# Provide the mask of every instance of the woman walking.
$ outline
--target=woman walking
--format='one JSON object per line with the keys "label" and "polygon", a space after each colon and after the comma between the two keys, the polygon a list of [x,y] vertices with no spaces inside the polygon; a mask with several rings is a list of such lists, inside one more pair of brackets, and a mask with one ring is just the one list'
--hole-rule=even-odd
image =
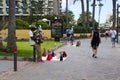
{"label": "woman walking", "polygon": [[91,37],[91,44],[93,52],[93,53],[92,57],[95,58],[97,58],[97,55],[96,57],[97,53],[97,50],[99,45],[101,41],[101,39],[100,34],[96,26],[92,32]]}

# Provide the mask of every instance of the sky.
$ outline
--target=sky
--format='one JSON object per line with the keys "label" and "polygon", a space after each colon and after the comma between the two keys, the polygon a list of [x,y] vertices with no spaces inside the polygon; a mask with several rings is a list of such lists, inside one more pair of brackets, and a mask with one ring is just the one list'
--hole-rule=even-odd
{"label": "sky", "polygon": [[[105,23],[109,16],[112,15],[112,0],[103,0],[101,3],[103,3],[104,5],[102,6],[101,13],[100,13],[100,23]],[[73,4],[73,0],[68,0],[68,9],[72,11],[75,16],[74,18],[75,20],[78,20],[80,14],[81,14],[81,3],[80,3],[80,0],[78,0],[78,2],[76,2],[75,4]],[[99,7],[98,6],[96,6],[96,12],[95,12],[95,20],[98,21],[98,15],[99,13],[98,13],[99,12]],[[66,0],[62,0],[62,9],[65,10],[66,7]],[[90,12],[92,12],[92,7],[90,6]],[[120,4],[120,0],[117,0],[117,3],[119,3]],[[91,0],[90,5],[92,4],[92,0]],[[95,3],[98,5],[98,2]],[[86,11],[86,8],[85,8],[85,11]],[[86,7],[86,4],[85,4]],[[85,1],[87,1],[85,0]],[[86,3],[86,2],[85,2]],[[120,10],[120,9],[119,10]]]}

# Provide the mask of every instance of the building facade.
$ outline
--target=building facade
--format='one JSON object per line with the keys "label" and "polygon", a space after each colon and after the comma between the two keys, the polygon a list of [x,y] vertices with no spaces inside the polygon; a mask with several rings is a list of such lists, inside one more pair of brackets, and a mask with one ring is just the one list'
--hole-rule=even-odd
{"label": "building facade", "polygon": [[[43,15],[51,14],[52,15],[53,14],[60,15],[61,9],[62,9],[61,4],[62,4],[62,0],[45,0],[45,1],[44,5],[45,3],[44,8]],[[17,0],[15,1],[16,7],[15,6],[16,10],[16,16],[29,16],[30,14],[29,3],[30,5],[30,0]],[[9,0],[0,0],[0,21],[3,17],[7,17],[9,13]],[[36,0],[34,1],[38,1],[40,0]]]}

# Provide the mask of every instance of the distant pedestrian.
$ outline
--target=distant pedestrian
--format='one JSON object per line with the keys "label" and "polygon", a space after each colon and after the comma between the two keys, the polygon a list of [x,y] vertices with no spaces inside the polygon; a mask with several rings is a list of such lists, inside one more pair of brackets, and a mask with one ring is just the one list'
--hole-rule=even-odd
{"label": "distant pedestrian", "polygon": [[111,40],[112,44],[112,47],[115,47],[115,41],[117,32],[116,31],[113,26],[110,31]]}
{"label": "distant pedestrian", "polygon": [[98,30],[96,26],[92,32],[91,37],[91,44],[93,52],[93,53],[92,57],[97,58],[96,54],[97,56],[97,53],[98,47],[101,42],[100,32]]}
{"label": "distant pedestrian", "polygon": [[67,41],[70,41],[70,29],[68,28],[66,28],[66,31]]}
{"label": "distant pedestrian", "polygon": [[111,32],[107,29],[105,32],[105,38],[107,39],[109,37],[110,33]]}
{"label": "distant pedestrian", "polygon": [[74,32],[73,25],[70,29],[70,41],[71,45],[73,45],[74,37]]}

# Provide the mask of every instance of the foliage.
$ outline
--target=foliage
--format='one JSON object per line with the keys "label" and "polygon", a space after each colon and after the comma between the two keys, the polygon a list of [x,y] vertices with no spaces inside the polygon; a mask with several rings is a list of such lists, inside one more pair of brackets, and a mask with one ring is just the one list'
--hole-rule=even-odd
{"label": "foliage", "polygon": [[[89,21],[89,26],[87,26],[87,22],[88,24],[87,19],[87,12],[84,13],[85,17],[85,21],[84,24],[85,22],[85,27],[92,27],[92,22],[93,24],[92,19],[92,17],[90,11],[88,15]],[[77,22],[78,27],[79,26],[82,26],[82,21],[83,19],[82,18],[83,14],[80,14],[80,16]],[[98,26],[98,23],[95,19],[94,21],[94,25],[97,26]]]}
{"label": "foliage", "polygon": [[48,15],[50,14],[46,15],[43,17],[49,20],[52,20],[56,18],[54,17],[58,17],[58,16],[54,14],[52,15]]}
{"label": "foliage", "polygon": [[88,38],[88,35],[86,34],[80,34],[79,38]]}
{"label": "foliage", "polygon": [[91,28],[89,27],[84,27],[76,26],[78,27],[74,27],[74,32],[77,33],[87,33],[91,32]]}
{"label": "foliage", "polygon": [[[68,23],[72,24],[75,23],[74,20],[74,16],[72,11],[68,10]],[[66,25],[66,11],[63,11],[61,16],[60,16],[64,23],[63,23],[65,27]],[[69,27],[68,25],[67,27]]]}
{"label": "foliage", "polygon": [[84,21],[86,22],[84,22],[86,26],[87,24],[87,14],[88,16],[89,22],[93,21],[92,20],[91,12],[87,13],[88,12],[84,12],[84,14],[81,14],[80,15],[79,20],[78,18],[77,24],[80,26],[82,26],[83,19],[82,18],[83,15],[85,16],[84,19],[85,17]]}
{"label": "foliage", "polygon": [[105,34],[103,33],[101,33],[101,37],[105,37]]}
{"label": "foliage", "polygon": [[113,16],[111,14],[108,19],[108,22],[112,22]]}
{"label": "foliage", "polygon": [[16,29],[28,29],[29,27],[29,26],[28,22],[24,21],[21,19],[16,19]]}
{"label": "foliage", "polygon": [[105,33],[106,29],[105,29],[101,27],[100,30],[100,32]]}
{"label": "foliage", "polygon": [[50,26],[48,25],[49,24],[41,20],[37,20],[39,21],[33,23],[33,25],[36,25],[38,27],[40,24],[42,27],[42,29],[50,29]]}
{"label": "foliage", "polygon": [[42,18],[42,14],[44,13],[44,9],[45,3],[44,5],[44,0],[36,0],[38,1],[34,0],[30,0],[29,8],[30,10],[30,18],[29,16],[30,20],[30,21],[35,20],[37,21],[38,20]]}
{"label": "foliage", "polygon": [[0,32],[3,28],[4,30],[7,26],[8,28],[8,22],[5,22],[1,20],[0,23]]}

